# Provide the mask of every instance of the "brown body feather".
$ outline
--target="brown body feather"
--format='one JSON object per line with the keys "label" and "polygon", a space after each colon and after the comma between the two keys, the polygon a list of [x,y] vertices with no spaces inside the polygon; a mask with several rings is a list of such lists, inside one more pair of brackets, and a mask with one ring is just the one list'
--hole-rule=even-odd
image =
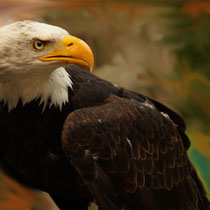
{"label": "brown body feather", "polygon": [[[61,111],[54,107],[47,107],[43,113],[42,108],[39,104],[39,99],[23,106],[20,100],[17,107],[9,113],[3,101],[0,105],[0,158],[5,169],[20,182],[26,185],[43,190],[49,193],[61,209],[87,209],[89,203],[95,199],[100,210],[121,209],[138,210],[143,209],[147,210],[151,209],[209,209],[209,203],[204,189],[193,166],[189,160],[186,152],[190,144],[185,132],[185,125],[181,117],[166,107],[157,102],[139,94],[117,87],[86,72],[76,67],[66,67],[73,82],[73,91],[69,89],[69,103],[63,106]],[[160,112],[168,113],[168,117]]]}

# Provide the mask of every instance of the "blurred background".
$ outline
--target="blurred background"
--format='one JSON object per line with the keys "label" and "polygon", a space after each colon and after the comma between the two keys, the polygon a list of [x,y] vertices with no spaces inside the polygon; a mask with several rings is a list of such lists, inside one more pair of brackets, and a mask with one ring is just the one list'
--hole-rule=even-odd
{"label": "blurred background", "polygon": [[[192,145],[189,151],[190,158],[196,167],[200,176],[203,181],[208,192],[210,195],[210,1],[198,0],[144,0],[40,0],[0,0],[0,25],[8,24],[18,20],[31,19],[59,26],[66,29],[72,34],[85,40],[91,47],[95,56],[95,67],[93,73],[120,86],[145,94],[159,101],[178,112],[185,120],[187,124],[187,134],[190,138]],[[46,194],[25,188],[1,172],[0,177],[0,210],[14,209],[35,210],[56,210],[57,208]]]}

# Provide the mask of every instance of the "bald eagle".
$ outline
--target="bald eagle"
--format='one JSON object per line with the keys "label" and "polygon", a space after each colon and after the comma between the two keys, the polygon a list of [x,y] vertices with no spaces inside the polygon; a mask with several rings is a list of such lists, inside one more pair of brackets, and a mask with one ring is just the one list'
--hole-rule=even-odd
{"label": "bald eagle", "polygon": [[186,154],[191,142],[185,134],[185,123],[179,115],[160,103],[140,94],[118,87],[91,74],[78,66],[84,66],[92,69],[94,64],[93,53],[86,43],[79,39],[70,35],[66,30],[54,26],[32,21],[20,21],[0,28],[0,160],[5,171],[21,183],[26,186],[47,192],[62,210],[72,209],[83,210],[87,209],[90,203],[95,201],[100,210],[152,210],[187,209],[192,210],[203,209],[210,209],[210,205],[204,188],[194,167]]}

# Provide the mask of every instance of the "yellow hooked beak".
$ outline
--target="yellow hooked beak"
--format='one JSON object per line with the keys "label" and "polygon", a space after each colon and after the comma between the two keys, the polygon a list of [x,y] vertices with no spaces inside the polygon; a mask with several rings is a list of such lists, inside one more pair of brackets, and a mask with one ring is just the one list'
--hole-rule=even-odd
{"label": "yellow hooked beak", "polygon": [[94,64],[94,59],[93,54],[89,46],[83,41],[73,36],[67,36],[60,42],[58,48],[57,45],[53,53],[40,57],[39,60],[44,61],[55,61],[64,62],[72,64],[74,64],[82,66],[89,67],[91,72],[93,72],[92,71]]}

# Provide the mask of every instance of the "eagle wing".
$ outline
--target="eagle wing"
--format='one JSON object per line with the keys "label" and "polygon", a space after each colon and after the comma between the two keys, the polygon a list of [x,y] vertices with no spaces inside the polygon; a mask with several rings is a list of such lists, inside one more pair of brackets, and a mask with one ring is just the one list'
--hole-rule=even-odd
{"label": "eagle wing", "polygon": [[62,145],[68,160],[82,177],[87,187],[101,210],[134,209],[198,209],[199,205],[207,206],[202,199],[205,197],[205,192],[192,165],[188,159],[181,135],[179,133],[177,127],[167,114],[159,112],[150,100],[146,100],[145,104],[133,99],[122,98],[115,96],[110,96],[102,106],[90,107],[77,110],[70,114],[65,121],[62,136]]}

